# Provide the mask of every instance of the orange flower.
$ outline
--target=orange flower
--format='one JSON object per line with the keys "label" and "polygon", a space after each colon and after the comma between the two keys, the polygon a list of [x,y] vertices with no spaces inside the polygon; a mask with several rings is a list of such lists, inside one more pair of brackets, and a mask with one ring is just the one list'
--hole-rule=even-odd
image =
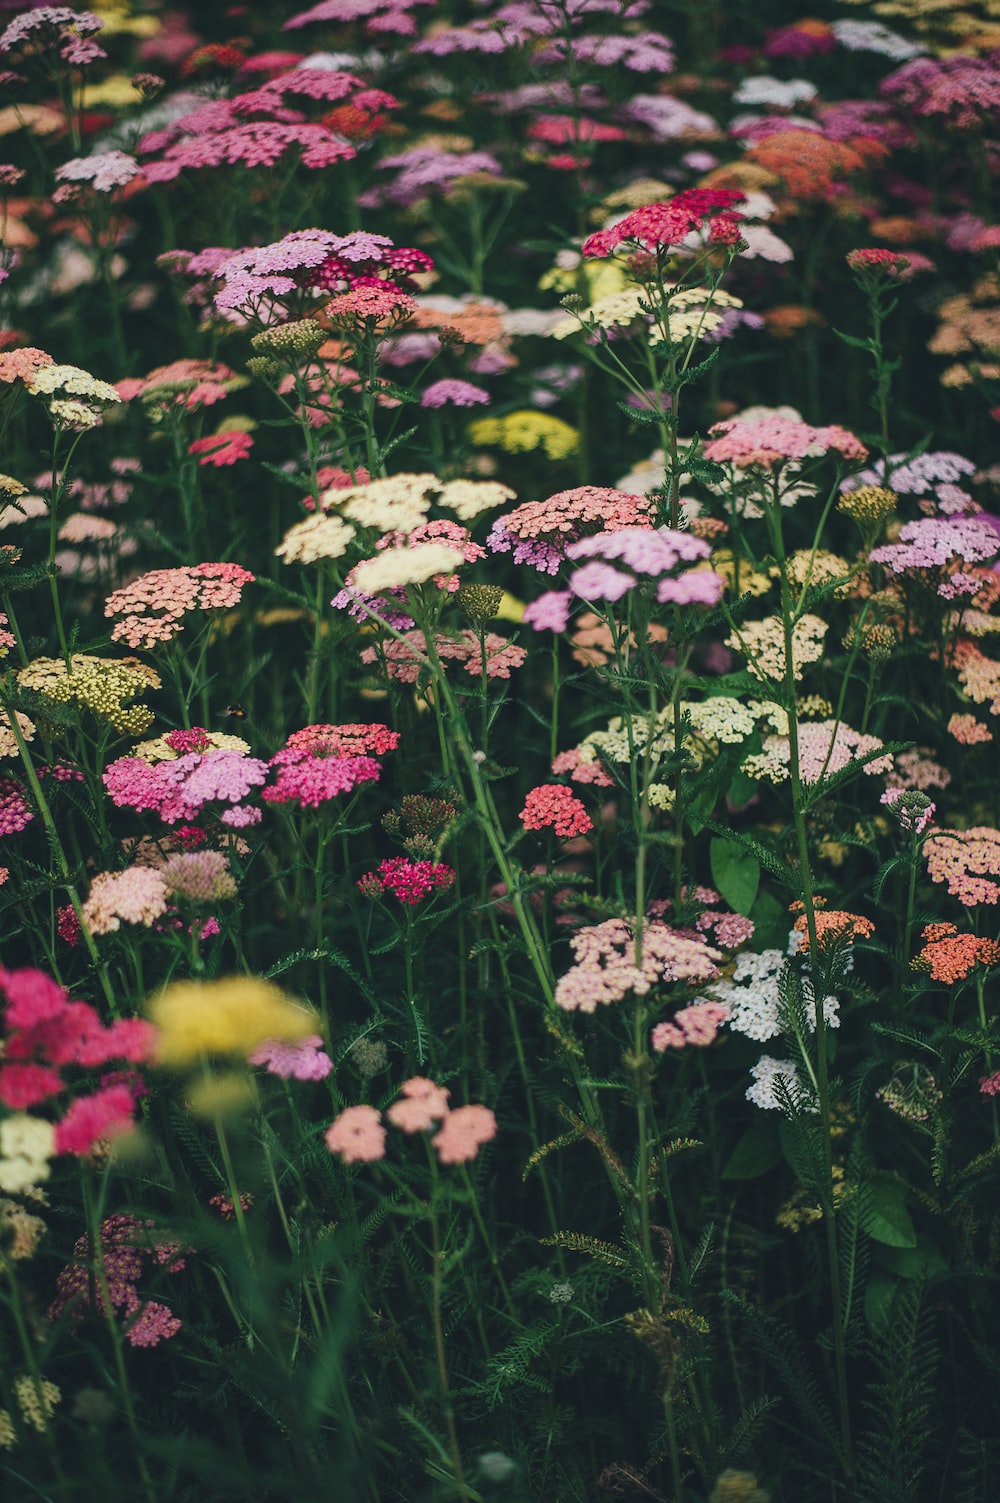
{"label": "orange flower", "polygon": [[854,137],[846,142],[831,142],[815,131],[788,130],[757,143],[745,153],[748,159],[779,176],[791,197],[804,202],[817,201],[830,198],[834,190],[850,176],[885,158],[889,150],[882,144],[867,137]]}
{"label": "orange flower", "polygon": [[[839,910],[827,910],[815,912],[815,925],[819,948],[823,950],[841,941],[851,942],[856,938],[866,938],[874,932],[875,924],[866,917]],[[809,940],[807,916],[803,913],[795,920],[794,929],[799,935],[799,951],[808,950]]]}
{"label": "orange flower", "polygon": [[924,947],[910,964],[913,969],[929,971],[932,979],[952,984],[965,978],[977,964],[990,966],[1000,963],[1000,943],[968,934],[960,934],[954,924],[944,922],[926,925],[923,930]]}

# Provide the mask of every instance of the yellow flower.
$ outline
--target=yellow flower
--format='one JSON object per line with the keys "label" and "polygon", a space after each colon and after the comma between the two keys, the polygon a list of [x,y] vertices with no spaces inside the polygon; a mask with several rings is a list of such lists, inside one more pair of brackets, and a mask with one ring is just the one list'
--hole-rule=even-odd
{"label": "yellow flower", "polygon": [[579,441],[577,432],[572,426],[558,418],[528,410],[519,410],[498,418],[485,418],[469,424],[468,434],[473,444],[495,445],[510,453],[529,452],[541,447],[551,460],[565,458],[577,451]]}
{"label": "yellow flower", "polygon": [[318,1030],[318,1019],[312,1011],[300,1005],[271,982],[259,977],[236,976],[209,981],[173,982],[148,1004],[148,1015],[159,1031],[158,1062],[176,1068],[194,1063],[204,1054],[230,1054],[245,1057],[264,1039],[273,1038],[293,1043]]}

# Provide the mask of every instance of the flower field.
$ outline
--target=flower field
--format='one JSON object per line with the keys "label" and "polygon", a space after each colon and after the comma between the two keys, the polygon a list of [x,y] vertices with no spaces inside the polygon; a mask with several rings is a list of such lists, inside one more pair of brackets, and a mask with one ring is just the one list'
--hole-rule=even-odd
{"label": "flower field", "polygon": [[1000,221],[1000,4],[987,0],[820,0],[809,17],[773,0],[319,0],[315,5],[107,0],[90,10],[0,1],[0,1496],[25,1503],[995,1503],[1000,1494],[1000,923]]}

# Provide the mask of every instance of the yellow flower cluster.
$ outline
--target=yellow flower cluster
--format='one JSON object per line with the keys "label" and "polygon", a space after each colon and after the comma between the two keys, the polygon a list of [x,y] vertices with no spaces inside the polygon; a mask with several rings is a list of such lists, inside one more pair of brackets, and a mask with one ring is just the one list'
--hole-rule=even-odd
{"label": "yellow flower cluster", "polygon": [[[131,750],[130,755],[152,764],[159,762],[175,760],[182,754],[169,745],[165,735],[137,743]],[[249,743],[239,737],[221,732],[206,732],[204,736],[210,750],[234,750],[248,755],[251,749]]]}
{"label": "yellow flower cluster", "polygon": [[378,595],[386,590],[424,583],[440,575],[450,575],[464,563],[464,554],[459,550],[440,543],[430,542],[414,547],[390,548],[358,564],[352,572],[349,583],[366,595]]}
{"label": "yellow flower cluster", "polygon": [[59,424],[72,429],[87,429],[100,424],[102,408],[121,403],[122,399],[115,387],[94,377],[88,372],[77,366],[54,363],[37,367],[25,382],[28,392],[44,400],[53,419]]}
{"label": "yellow flower cluster", "polygon": [[403,473],[340,489],[333,488],[321,493],[320,503],[324,511],[341,513],[362,527],[385,532],[397,530],[409,533],[424,522],[430,505],[428,492],[438,489],[437,476],[427,473]]}
{"label": "yellow flower cluster", "polygon": [[153,715],[146,705],[127,703],[137,699],[150,688],[157,689],[162,685],[158,674],[135,658],[113,660],[76,653],[70,659],[70,671],[62,658],[38,658],[16,674],[20,688],[34,690],[53,706],[72,706],[87,710],[122,733],[141,734],[152,724]]}
{"label": "yellow flower cluster", "polygon": [[578,253],[564,252],[555,266],[542,276],[538,284],[540,290],[552,290],[562,295],[582,292],[591,302],[624,290],[631,285],[624,267],[618,262],[608,259],[583,262]]}
{"label": "yellow flower cluster", "polygon": [[299,563],[311,564],[323,559],[333,559],[341,557],[345,554],[356,534],[354,527],[340,516],[317,512],[292,526],[285,534],[281,543],[274,551],[287,564]]}
{"label": "yellow flower cluster", "polygon": [[33,1215],[18,1202],[5,1198],[0,1198],[0,1270],[8,1267],[10,1262],[28,1260],[34,1255],[40,1240],[46,1229],[46,1224],[41,1218]]}
{"label": "yellow flower cluster", "polygon": [[[836,581],[838,586],[833,592],[840,599],[849,592],[852,572],[850,564],[843,558],[827,550],[800,549],[794,552],[786,561],[788,575],[793,584],[800,589],[808,582],[811,587],[818,587]],[[769,571],[774,579],[781,577],[779,565],[772,565]]]}
{"label": "yellow flower cluster", "polygon": [[[13,758],[19,756],[19,747],[12,728],[9,711],[0,709],[0,758]],[[35,724],[23,712],[15,711],[14,715],[24,741],[29,742],[34,738]]]}
{"label": "yellow flower cluster", "polygon": [[494,445],[509,453],[530,452],[542,447],[549,460],[565,459],[578,451],[579,441],[577,430],[557,417],[528,410],[519,410],[500,417],[482,418],[470,424],[468,431],[471,442],[477,445]]}
{"label": "yellow flower cluster", "polygon": [[461,522],[469,522],[488,510],[494,509],[514,499],[516,494],[511,488],[496,481],[477,481],[465,479],[456,479],[443,484],[437,500],[440,506],[454,513]]}
{"label": "yellow flower cluster", "polygon": [[28,1375],[23,1375],[15,1379],[14,1386],[15,1395],[25,1421],[41,1434],[47,1430],[48,1421],[61,1397],[61,1391],[56,1385],[45,1379],[38,1380]]}
{"label": "yellow flower cluster", "polygon": [[49,1160],[55,1152],[55,1128],[51,1123],[24,1113],[16,1113],[6,1118],[0,1125],[0,1190],[10,1194],[19,1194],[49,1178],[50,1172]]}
{"label": "yellow flower cluster", "polygon": [[271,981],[259,977],[236,976],[209,981],[188,981],[173,983],[148,1003],[147,1013],[158,1030],[157,1055],[160,1064],[178,1069],[196,1063],[205,1055],[219,1054],[245,1057],[267,1038],[293,1043],[319,1031],[317,1014],[297,1003]]}
{"label": "yellow flower cluster", "polygon": [[837,504],[837,509],[849,516],[860,525],[866,528],[880,526],[895,509],[898,503],[898,495],[889,488],[871,485],[867,485],[842,495]]}
{"label": "yellow flower cluster", "polygon": [[723,581],[727,590],[737,594],[748,593],[755,598],[767,593],[772,588],[773,580],[771,576],[755,569],[737,556],[731,549],[723,548],[714,551],[711,558],[711,568]]}
{"label": "yellow flower cluster", "polygon": [[[780,681],[784,679],[786,668],[783,622],[779,616],[772,616],[762,621],[744,623],[726,639],[726,645],[746,658],[748,671],[760,679],[769,678]],[[806,665],[820,659],[828,626],[820,617],[805,613],[795,623],[792,629],[792,649],[794,678],[798,679]]]}

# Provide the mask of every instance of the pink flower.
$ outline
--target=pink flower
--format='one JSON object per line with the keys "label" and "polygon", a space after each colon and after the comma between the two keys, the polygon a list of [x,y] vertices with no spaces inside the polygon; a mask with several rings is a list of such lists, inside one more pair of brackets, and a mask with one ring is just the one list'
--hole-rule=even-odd
{"label": "pink flower", "polygon": [[60,1093],[63,1088],[63,1081],[59,1073],[47,1065],[28,1063],[8,1063],[0,1066],[0,1099],[9,1109],[17,1111],[35,1105],[52,1095]]}
{"label": "pink flower", "polygon": [[433,383],[425,389],[421,397],[421,407],[435,409],[449,405],[459,407],[471,407],[477,405],[488,405],[491,400],[489,392],[482,388],[466,381],[446,378]]}
{"label": "pink flower", "polygon": [[564,839],[586,834],[593,829],[593,823],[580,799],[563,784],[543,784],[530,791],[519,817],[526,830],[552,829],[555,834]]}
{"label": "pink flower", "polygon": [[188,453],[200,456],[199,465],[212,465],[216,467],[230,466],[248,457],[254,445],[254,440],[250,433],[236,430],[220,433],[193,441],[188,447]]}
{"label": "pink flower", "polygon": [[387,1108],[386,1117],[393,1125],[410,1134],[428,1130],[436,1121],[447,1117],[449,1111],[448,1102],[450,1092],[429,1079],[422,1077],[415,1077],[403,1083],[400,1089],[402,1098]]}
{"label": "pink flower", "polygon": [[131,1129],[135,1098],[132,1090],[126,1084],[114,1084],[89,1096],[78,1098],[72,1102],[63,1118],[56,1126],[55,1146],[58,1153],[71,1153],[79,1157],[85,1156],[99,1140],[114,1137],[123,1131]]}
{"label": "pink flower", "polygon": [[377,869],[361,878],[357,885],[367,896],[375,898],[388,891],[406,906],[416,906],[427,896],[435,891],[449,888],[454,881],[456,873],[452,868],[442,863],[434,863],[424,860],[412,861],[402,856],[381,860]]}
{"label": "pink flower", "polygon": [[289,1044],[276,1039],[265,1039],[248,1057],[248,1063],[255,1065],[265,1065],[269,1073],[283,1079],[318,1080],[326,1078],[332,1071],[333,1065],[329,1055],[320,1047],[323,1041],[319,1035],[308,1035],[297,1042]]}
{"label": "pink flower", "polygon": [[480,1145],[496,1137],[497,1125],[494,1113],[483,1105],[469,1105],[459,1107],[448,1113],[432,1143],[441,1164],[453,1164],[466,1162],[476,1158]]}
{"label": "pink flower", "polygon": [[20,785],[12,779],[0,777],[0,837],[19,833],[25,829],[35,816]]}
{"label": "pink flower", "polygon": [[728,461],[742,468],[755,466],[769,469],[791,459],[799,460],[836,450],[846,459],[864,459],[869,452],[856,436],[836,424],[817,428],[797,420],[774,414],[751,422],[735,418],[715,424],[710,431],[712,436],[705,445],[705,457],[716,462]]}
{"label": "pink flower", "polygon": [[982,1077],[980,1081],[980,1091],[983,1096],[991,1097],[1000,1095],[1000,1070],[987,1077]]}
{"label": "pink flower", "polygon": [[306,750],[287,747],[271,759],[270,766],[276,770],[276,782],[264,789],[261,796],[266,802],[283,804],[296,803],[305,808],[314,808],[365,783],[378,782],[382,771],[381,764],[371,757],[333,756],[312,755]]}
{"label": "pink flower", "polygon": [[971,714],[961,714],[957,713],[952,715],[948,723],[947,731],[955,740],[964,745],[970,745],[990,741],[994,738],[989,727]]}
{"label": "pink flower", "polygon": [[337,1154],[347,1163],[356,1162],[375,1162],[385,1157],[385,1130],[381,1125],[380,1113],[369,1105],[359,1105],[344,1109],[325,1132],[324,1140],[330,1152]]}

